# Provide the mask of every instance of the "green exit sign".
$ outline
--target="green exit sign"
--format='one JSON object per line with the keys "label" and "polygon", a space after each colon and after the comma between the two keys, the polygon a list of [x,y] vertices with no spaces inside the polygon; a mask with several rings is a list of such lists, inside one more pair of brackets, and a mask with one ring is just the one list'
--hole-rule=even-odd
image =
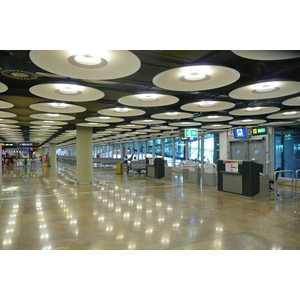
{"label": "green exit sign", "polygon": [[198,129],[185,129],[185,137],[198,137]]}
{"label": "green exit sign", "polygon": [[252,135],[258,135],[267,134],[267,128],[265,127],[259,127],[257,128],[252,128]]}

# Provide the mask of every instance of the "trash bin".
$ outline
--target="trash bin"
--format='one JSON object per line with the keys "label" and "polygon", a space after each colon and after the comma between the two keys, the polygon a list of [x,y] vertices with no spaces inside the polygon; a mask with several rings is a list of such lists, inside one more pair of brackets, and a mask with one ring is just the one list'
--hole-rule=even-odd
{"label": "trash bin", "polygon": [[117,163],[116,166],[116,174],[118,175],[122,175],[123,173],[123,163]]}

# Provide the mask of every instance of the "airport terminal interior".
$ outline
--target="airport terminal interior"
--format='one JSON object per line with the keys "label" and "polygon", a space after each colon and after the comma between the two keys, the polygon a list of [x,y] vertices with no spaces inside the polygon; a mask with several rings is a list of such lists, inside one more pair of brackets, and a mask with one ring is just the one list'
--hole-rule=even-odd
{"label": "airport terminal interior", "polygon": [[270,50],[119,50],[93,51],[50,50],[0,50],[0,133],[2,156],[0,207],[0,250],[298,250],[300,246],[300,217],[298,187],[298,173],[300,169],[300,51]]}

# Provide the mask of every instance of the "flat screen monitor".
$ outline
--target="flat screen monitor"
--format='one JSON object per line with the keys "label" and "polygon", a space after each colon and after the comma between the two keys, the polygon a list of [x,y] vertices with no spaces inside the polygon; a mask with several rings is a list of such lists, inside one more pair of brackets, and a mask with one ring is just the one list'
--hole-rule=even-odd
{"label": "flat screen monitor", "polygon": [[245,128],[236,128],[238,129],[233,129],[234,138],[246,138],[248,137],[247,133],[247,129]]}

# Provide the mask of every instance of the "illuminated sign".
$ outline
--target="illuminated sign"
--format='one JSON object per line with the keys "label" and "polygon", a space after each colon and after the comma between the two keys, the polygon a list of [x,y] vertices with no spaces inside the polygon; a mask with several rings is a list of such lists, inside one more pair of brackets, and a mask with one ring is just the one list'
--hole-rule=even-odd
{"label": "illuminated sign", "polygon": [[185,136],[186,138],[191,137],[189,138],[198,137],[198,129],[185,129]]}
{"label": "illuminated sign", "polygon": [[252,135],[262,135],[267,134],[267,128],[265,127],[259,127],[257,128],[252,128]]}
{"label": "illuminated sign", "polygon": [[194,137],[189,137],[187,138],[181,138],[181,141],[195,141],[198,139]]}

